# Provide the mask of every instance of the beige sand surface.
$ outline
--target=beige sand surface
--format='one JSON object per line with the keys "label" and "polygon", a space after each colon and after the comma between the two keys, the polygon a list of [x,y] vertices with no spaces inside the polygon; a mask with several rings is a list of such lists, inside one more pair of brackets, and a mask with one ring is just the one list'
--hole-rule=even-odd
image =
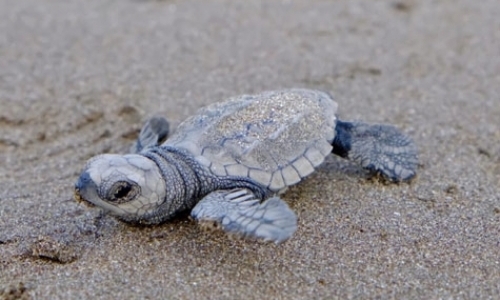
{"label": "beige sand surface", "polygon": [[[100,298],[121,299],[357,299],[361,298],[498,299],[500,292],[500,8],[499,0],[387,1],[347,0],[336,1],[122,0],[0,0],[0,298],[31,297],[38,299]],[[304,87],[324,90],[337,96],[341,118],[393,123],[413,137],[419,146],[421,163],[418,177],[412,184],[388,185],[368,178],[360,169],[341,159],[330,157],[320,170],[303,183],[290,189],[283,197],[299,215],[299,229],[292,239],[280,246],[228,239],[224,234],[203,232],[186,217],[157,227],[132,227],[79,205],[72,199],[73,185],[86,159],[102,152],[126,152],[146,117],[156,113],[165,114],[175,125],[203,105],[235,95],[288,87]]]}

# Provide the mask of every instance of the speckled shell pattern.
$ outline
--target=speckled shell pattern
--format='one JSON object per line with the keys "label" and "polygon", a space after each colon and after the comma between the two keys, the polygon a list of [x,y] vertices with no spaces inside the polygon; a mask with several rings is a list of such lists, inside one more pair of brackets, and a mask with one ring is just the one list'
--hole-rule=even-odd
{"label": "speckled shell pattern", "polygon": [[313,172],[324,160],[327,155],[331,153],[335,130],[337,103],[327,94],[319,91],[294,89],[294,90],[273,91],[254,95],[244,95],[205,107],[179,125],[175,134],[163,144],[184,149],[193,154],[196,160],[217,176],[247,176],[272,191],[278,191],[299,181]]}

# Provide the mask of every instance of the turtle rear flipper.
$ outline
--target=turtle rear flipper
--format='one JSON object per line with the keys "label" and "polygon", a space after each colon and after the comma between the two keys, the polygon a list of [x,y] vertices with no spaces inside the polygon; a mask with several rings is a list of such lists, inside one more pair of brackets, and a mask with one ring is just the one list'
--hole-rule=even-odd
{"label": "turtle rear flipper", "polygon": [[144,124],[141,130],[138,138],[134,144],[131,148],[131,153],[139,153],[143,150],[151,147],[158,146],[165,141],[168,135],[169,131],[169,123],[165,118],[161,117],[152,117]]}
{"label": "turtle rear flipper", "polygon": [[246,189],[235,189],[233,190],[221,190],[210,193],[205,197],[195,206],[191,212],[191,216],[203,226],[210,228],[220,228],[230,234],[234,234],[249,238],[255,238],[280,243],[290,238],[297,228],[297,218],[295,214],[284,201],[277,197],[271,198],[261,203],[252,192]]}
{"label": "turtle rear flipper", "polygon": [[380,174],[388,180],[395,182],[411,180],[416,174],[416,170],[418,163],[417,150],[415,145],[411,139],[392,126],[379,124],[373,125],[360,122],[346,122],[338,120],[336,126],[336,135],[333,144],[333,153],[353,161],[359,164],[364,168],[372,172]]}

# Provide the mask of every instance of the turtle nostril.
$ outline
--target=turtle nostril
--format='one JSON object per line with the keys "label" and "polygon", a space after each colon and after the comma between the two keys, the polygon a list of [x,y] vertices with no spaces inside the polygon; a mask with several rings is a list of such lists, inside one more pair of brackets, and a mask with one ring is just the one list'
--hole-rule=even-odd
{"label": "turtle nostril", "polygon": [[88,172],[84,171],[86,172],[82,172],[82,173],[75,184],[75,189],[78,190],[83,190],[88,184],[92,182],[92,180]]}
{"label": "turtle nostril", "polygon": [[89,202],[89,197],[92,198],[93,190],[95,189],[95,185],[88,172],[84,171],[80,176],[75,184],[74,189],[74,198],[76,202],[86,204],[84,205],[89,205],[93,206],[91,202]]}

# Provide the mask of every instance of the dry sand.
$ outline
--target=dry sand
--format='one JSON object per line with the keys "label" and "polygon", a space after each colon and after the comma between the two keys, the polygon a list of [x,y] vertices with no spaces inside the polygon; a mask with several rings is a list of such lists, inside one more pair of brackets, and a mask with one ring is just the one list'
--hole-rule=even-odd
{"label": "dry sand", "polygon": [[[500,294],[500,4],[499,0],[388,1],[248,1],[30,0],[0,0],[0,298],[31,297],[35,298],[258,299],[450,298],[493,299]],[[414,138],[420,149],[420,175],[410,184],[386,184],[366,178],[366,174],[348,162],[332,157],[307,181],[291,189],[283,196],[299,216],[299,229],[292,239],[280,246],[228,239],[224,234],[203,232],[187,217],[156,227],[132,227],[72,201],[73,185],[86,159],[103,152],[126,152],[145,118],[155,113],[164,114],[176,125],[203,105],[235,95],[289,87],[304,87],[324,90],[337,96],[341,118],[393,123]]]}

